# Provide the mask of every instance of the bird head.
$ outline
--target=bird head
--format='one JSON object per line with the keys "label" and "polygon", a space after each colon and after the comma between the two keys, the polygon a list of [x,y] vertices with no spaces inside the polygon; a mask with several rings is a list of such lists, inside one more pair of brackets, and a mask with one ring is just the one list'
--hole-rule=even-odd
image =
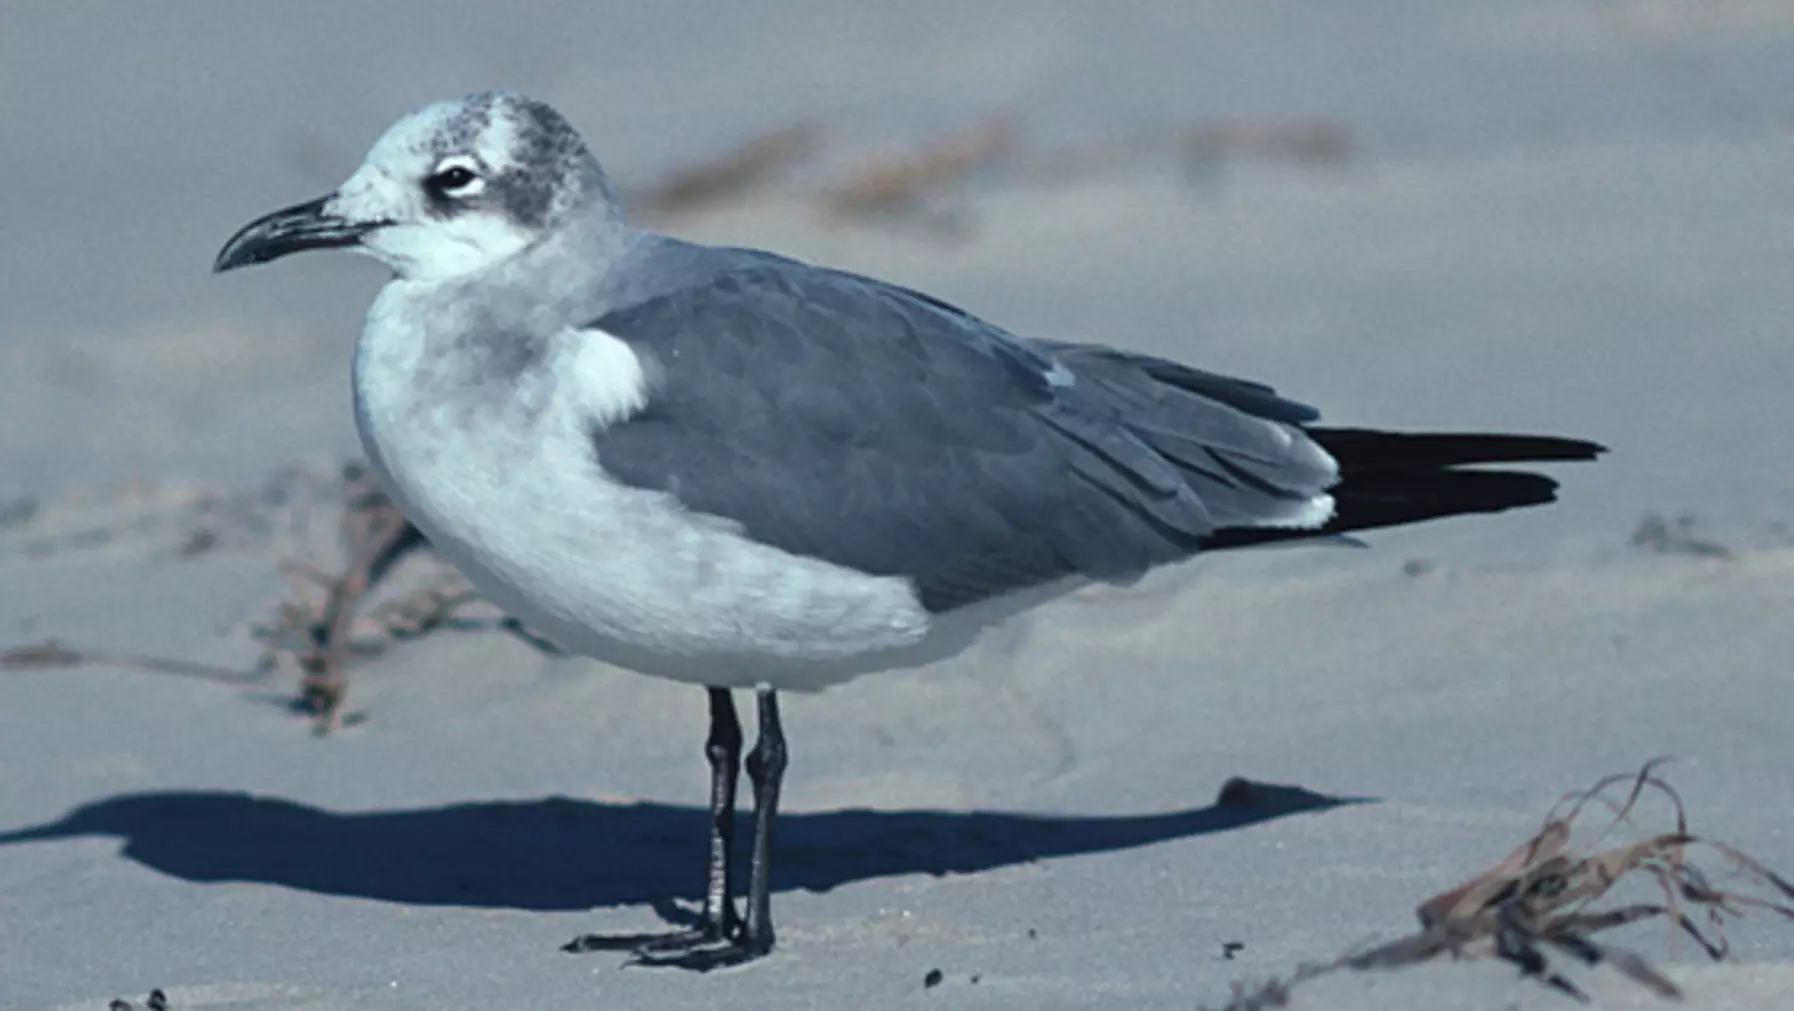
{"label": "bird head", "polygon": [[266,262],[306,249],[341,248],[370,255],[387,264],[399,277],[412,280],[442,280],[475,273],[500,265],[571,222],[584,218],[616,219],[615,205],[602,171],[577,132],[551,107],[510,92],[488,92],[431,104],[400,119],[373,145],[361,166],[333,193],[265,215],[242,228],[222,247],[213,268],[219,272]]}

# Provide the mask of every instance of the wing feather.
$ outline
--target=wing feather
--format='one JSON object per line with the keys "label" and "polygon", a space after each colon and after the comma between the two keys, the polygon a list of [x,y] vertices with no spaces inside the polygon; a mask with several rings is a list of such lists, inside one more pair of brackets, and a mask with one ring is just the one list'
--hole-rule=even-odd
{"label": "wing feather", "polygon": [[858,276],[768,259],[609,313],[591,326],[626,340],[659,377],[643,412],[593,432],[597,462],[616,480],[673,494],[688,508],[732,520],[761,542],[867,572],[909,577],[925,605],[938,612],[1072,575],[1119,580],[1196,551],[1218,528],[1283,523],[1335,478],[1330,459],[1293,425],[1314,413],[1263,386],[1096,346],[1023,341],[937,300]]}

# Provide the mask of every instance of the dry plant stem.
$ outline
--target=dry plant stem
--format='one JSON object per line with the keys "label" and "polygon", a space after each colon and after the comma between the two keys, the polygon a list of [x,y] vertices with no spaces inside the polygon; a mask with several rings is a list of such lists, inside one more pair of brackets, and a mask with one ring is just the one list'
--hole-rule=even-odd
{"label": "dry plant stem", "polygon": [[472,589],[449,590],[433,588],[420,591],[405,598],[380,605],[369,612],[369,618],[394,638],[407,639],[422,637],[442,626],[454,624],[454,613],[462,606],[480,599]]}
{"label": "dry plant stem", "polygon": [[339,728],[347,684],[345,673],[351,626],[356,616],[356,605],[406,553],[426,543],[420,531],[402,516],[398,509],[390,504],[377,507],[378,515],[369,517],[367,536],[357,548],[343,574],[333,581],[319,620],[310,625],[311,648],[299,657],[304,674],[301,686],[301,699],[317,713],[317,733],[326,734]]}
{"label": "dry plant stem", "polygon": [[[1564,955],[1590,967],[1604,963],[1663,999],[1681,999],[1681,989],[1639,953],[1595,940],[1593,935],[1644,920],[1663,917],[1677,937],[1686,933],[1715,961],[1728,955],[1724,922],[1754,908],[1794,920],[1794,885],[1736,848],[1689,833],[1681,797],[1656,774],[1660,759],[1631,775],[1612,776],[1555,804],[1538,833],[1489,870],[1420,904],[1421,932],[1325,963],[1303,965],[1291,976],[1250,987],[1238,985],[1223,1011],[1260,1011],[1287,1006],[1295,985],[1340,970],[1398,969],[1440,958],[1497,958],[1516,966],[1522,975],[1581,1002],[1589,996],[1552,966],[1550,955]],[[1675,830],[1589,853],[1571,847],[1572,824],[1592,805],[1605,806],[1613,817],[1594,841],[1598,846],[1621,825],[1631,825],[1635,805],[1648,790],[1668,798],[1675,811]],[[1717,889],[1702,870],[1688,862],[1688,851],[1697,845],[1720,855],[1738,875],[1756,886],[1756,894]],[[1663,902],[1645,902],[1598,910],[1590,906],[1635,871],[1653,880],[1663,892]],[[1609,789],[1630,783],[1623,801],[1608,798]],[[1704,913],[1705,926],[1696,922],[1695,913]]]}
{"label": "dry plant stem", "polygon": [[471,588],[428,588],[362,613],[359,606],[399,560],[413,550],[427,546],[427,540],[370,481],[370,487],[351,501],[343,523],[346,536],[359,545],[341,574],[333,576],[299,563],[284,566],[285,574],[326,588],[323,604],[315,604],[303,586],[294,586],[298,603],[284,606],[278,629],[302,635],[299,647],[290,647],[302,671],[299,704],[316,716],[316,732],[323,736],[341,727],[347,690],[346,666],[352,655],[379,652],[387,640],[419,638],[443,627],[465,630],[495,629],[507,632],[545,655],[563,655],[561,650],[508,616],[486,621],[456,617],[459,607],[481,600]]}
{"label": "dry plant stem", "polygon": [[254,670],[244,671],[138,653],[69,647],[55,640],[50,640],[43,643],[0,651],[0,669],[31,670],[99,664],[112,664],[233,685],[246,685],[262,681],[271,669],[265,664]]}
{"label": "dry plant stem", "polygon": [[371,611],[368,618],[385,635],[398,639],[419,638],[441,628],[465,631],[496,630],[506,632],[544,655],[563,656],[566,652],[550,641],[528,630],[516,618],[505,616],[495,619],[462,618],[457,614],[464,605],[481,602],[482,598],[471,588],[450,589],[432,588],[419,591],[405,598],[384,604]]}
{"label": "dry plant stem", "polygon": [[[1589,790],[1559,802],[1538,833],[1490,870],[1418,907],[1422,933],[1343,960],[1351,968],[1396,968],[1446,954],[1458,957],[1494,956],[1517,966],[1522,973],[1581,1001],[1587,996],[1550,964],[1547,951],[1562,953],[1591,966],[1605,963],[1664,998],[1680,998],[1680,989],[1639,954],[1593,940],[1592,934],[1658,916],[1692,938],[1716,961],[1728,954],[1724,921],[1754,907],[1794,920],[1794,885],[1735,848],[1690,834],[1681,797],[1654,772],[1663,760],[1656,760],[1634,775],[1606,777]],[[1607,806],[1614,816],[1596,842],[1630,820],[1636,804],[1647,789],[1663,794],[1675,808],[1675,830],[1579,856],[1570,847],[1572,825],[1590,804]],[[1715,888],[1701,870],[1688,862],[1688,849],[1698,845],[1715,851],[1743,875],[1776,897],[1770,898]],[[1634,871],[1655,880],[1665,900],[1598,911],[1588,908]],[[1615,804],[1604,795],[1610,788],[1631,781],[1624,800]],[[1705,912],[1706,930],[1688,914],[1691,909]]]}
{"label": "dry plant stem", "polygon": [[[280,605],[278,621],[254,630],[269,647],[254,670],[244,671],[131,652],[74,648],[53,640],[0,651],[0,669],[31,670],[109,663],[242,686],[264,680],[275,668],[277,655],[292,652],[303,674],[298,703],[316,716],[316,733],[326,734],[341,727],[347,683],[346,668],[351,656],[379,653],[390,640],[419,638],[439,628],[506,631],[545,655],[563,655],[559,647],[524,628],[514,617],[461,618],[457,611],[481,599],[468,587],[425,589],[362,614],[360,605],[404,556],[427,543],[421,532],[401,515],[369,472],[347,472],[349,499],[342,523],[343,536],[356,546],[342,574],[332,575],[302,563],[286,563],[281,570],[292,585],[294,600]],[[309,587],[314,584],[326,591],[323,601],[315,601]]]}
{"label": "dry plant stem", "polygon": [[821,133],[819,128],[811,124],[796,124],[753,137],[737,148],[723,155],[672,173],[646,193],[639,203],[646,215],[674,216],[738,199],[792,167],[813,151]]}
{"label": "dry plant stem", "polygon": [[840,186],[821,195],[825,212],[847,220],[898,211],[908,208],[927,191],[948,184],[1014,150],[1019,135],[1012,117],[997,117],[966,132],[939,137],[908,158],[879,159],[865,166]]}

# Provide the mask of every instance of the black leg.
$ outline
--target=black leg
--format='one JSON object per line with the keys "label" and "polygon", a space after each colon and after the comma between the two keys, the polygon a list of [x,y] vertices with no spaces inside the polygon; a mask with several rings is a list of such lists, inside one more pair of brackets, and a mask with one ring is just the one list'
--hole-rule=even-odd
{"label": "black leg", "polygon": [[779,714],[776,692],[769,688],[757,692],[759,736],[746,764],[755,797],[755,831],[747,912],[743,941],[757,955],[769,952],[775,943],[770,909],[772,840],[783,776],[788,763],[788,753]]}
{"label": "black leg", "polygon": [[668,933],[617,935],[585,935],[563,946],[564,952],[631,950],[641,954],[684,951],[708,944],[733,940],[742,928],[732,897],[732,859],[737,786],[741,761],[742,732],[730,691],[722,688],[709,688],[710,729],[705,752],[711,768],[709,847],[706,890],[701,918],[692,928]]}
{"label": "black leg", "polygon": [[701,924],[709,929],[712,940],[733,936],[741,926],[733,900],[732,860],[737,789],[741,761],[742,733],[730,690],[710,687],[711,729],[705,750],[712,770],[710,805],[711,830],[707,886]]}
{"label": "black leg", "polygon": [[643,951],[637,957],[641,964],[691,969],[700,971],[740,964],[763,956],[773,949],[775,938],[770,911],[772,838],[783,774],[788,764],[788,753],[779,715],[776,692],[763,686],[757,693],[759,736],[745,764],[755,796],[755,833],[745,925],[724,944],[696,948],[665,956]]}

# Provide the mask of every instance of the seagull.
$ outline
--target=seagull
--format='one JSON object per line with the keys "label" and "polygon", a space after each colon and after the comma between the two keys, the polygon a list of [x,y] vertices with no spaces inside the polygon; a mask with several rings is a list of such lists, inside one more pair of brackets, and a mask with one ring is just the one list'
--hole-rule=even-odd
{"label": "seagull", "polygon": [[[1091,583],[1122,583],[1201,552],[1550,503],[1557,483],[1542,474],[1465,465],[1594,459],[1605,447],[1564,437],[1319,428],[1317,411],[1264,385],[1113,347],[1018,336],[938,298],[879,280],[752,249],[699,245],[632,227],[583,137],[548,104],[497,90],[430,104],[397,120],[334,193],[257,218],[228,239],[213,266],[220,273],[311,249],[340,248],[376,257],[393,273],[372,304],[353,354],[354,417],[370,463],[409,521],[493,603],[574,654],[707,689],[710,786],[706,890],[696,926],[662,934],[586,935],[566,950],[627,950],[638,964],[705,970],[748,962],[774,949],[769,889],[774,825],[788,756],[777,693],[819,690],[865,674],[918,667],[960,653],[988,626]],[[734,817],[744,738],[731,691],[755,691],[759,737],[744,761],[755,801],[744,913],[735,906]]]}

